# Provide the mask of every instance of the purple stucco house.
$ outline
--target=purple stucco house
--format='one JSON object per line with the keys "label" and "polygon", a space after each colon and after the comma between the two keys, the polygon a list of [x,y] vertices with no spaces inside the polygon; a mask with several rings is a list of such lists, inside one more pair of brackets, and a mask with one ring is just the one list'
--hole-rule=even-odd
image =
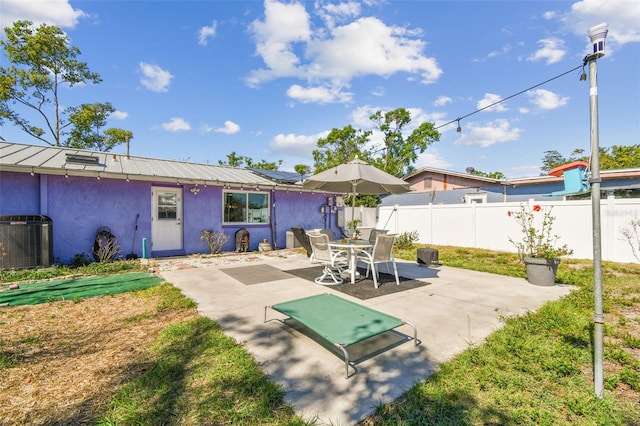
{"label": "purple stucco house", "polygon": [[45,216],[51,221],[53,259],[55,263],[68,263],[78,254],[91,254],[97,231],[101,227],[108,227],[116,238],[122,257],[132,252],[139,256],[155,257],[209,252],[206,242],[200,239],[203,229],[225,234],[230,237],[222,250],[231,251],[236,250],[235,233],[244,227],[249,233],[249,250],[256,250],[265,239],[275,248],[285,248],[287,233],[293,225],[308,228],[331,228],[338,234],[335,208],[322,208],[334,194],[304,190],[290,172],[288,180],[285,172],[270,175],[253,170],[65,148],[0,142],[0,216],[22,215]]}

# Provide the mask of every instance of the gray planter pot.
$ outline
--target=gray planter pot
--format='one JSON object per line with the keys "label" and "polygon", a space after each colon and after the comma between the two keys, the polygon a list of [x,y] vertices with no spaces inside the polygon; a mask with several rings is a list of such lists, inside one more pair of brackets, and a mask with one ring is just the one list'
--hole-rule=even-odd
{"label": "gray planter pot", "polygon": [[560,259],[547,259],[524,257],[524,261],[527,275],[527,281],[532,284],[542,286],[551,286],[555,285],[556,274]]}

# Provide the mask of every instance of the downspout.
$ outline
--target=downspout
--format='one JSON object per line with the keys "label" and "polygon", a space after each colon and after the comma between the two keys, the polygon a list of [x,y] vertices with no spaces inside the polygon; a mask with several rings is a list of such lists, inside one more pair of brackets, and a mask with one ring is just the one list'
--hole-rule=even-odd
{"label": "downspout", "polygon": [[276,192],[274,188],[271,194],[271,213],[270,222],[271,234],[271,238],[273,245],[274,250],[278,250],[278,245],[276,235],[277,235],[276,228],[276,202],[275,198]]}

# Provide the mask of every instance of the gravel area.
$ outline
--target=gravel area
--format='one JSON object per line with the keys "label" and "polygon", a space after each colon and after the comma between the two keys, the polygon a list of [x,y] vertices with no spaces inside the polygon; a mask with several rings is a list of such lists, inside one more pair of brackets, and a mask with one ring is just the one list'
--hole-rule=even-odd
{"label": "gravel area", "polygon": [[282,249],[263,252],[227,252],[216,255],[209,255],[197,254],[164,258],[141,259],[142,262],[147,262],[150,268],[156,273],[166,271],[228,265],[236,265],[253,262],[259,262],[272,257],[283,257],[288,258],[293,256],[307,258],[303,249]]}

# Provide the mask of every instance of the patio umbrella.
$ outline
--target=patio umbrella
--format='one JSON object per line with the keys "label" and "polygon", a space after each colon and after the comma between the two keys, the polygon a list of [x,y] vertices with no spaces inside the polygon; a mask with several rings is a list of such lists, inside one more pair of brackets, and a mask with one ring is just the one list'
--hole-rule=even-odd
{"label": "patio umbrella", "polygon": [[[381,170],[370,164],[358,159],[355,159],[348,162],[329,169],[307,178],[303,182],[303,187],[307,189],[314,189],[337,193],[350,193],[354,196],[354,202],[357,194],[399,194],[411,191],[409,183],[402,180]],[[355,202],[352,203],[352,221],[354,217],[355,207]]]}

